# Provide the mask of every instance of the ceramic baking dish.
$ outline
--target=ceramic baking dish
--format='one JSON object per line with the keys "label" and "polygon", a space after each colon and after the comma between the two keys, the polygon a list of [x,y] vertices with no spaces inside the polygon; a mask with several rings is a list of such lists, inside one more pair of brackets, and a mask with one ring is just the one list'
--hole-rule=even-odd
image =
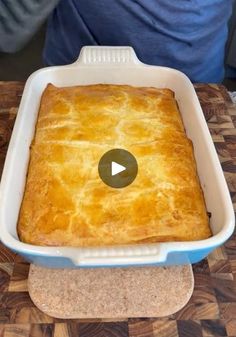
{"label": "ceramic baking dish", "polygon": [[[2,177],[0,195],[0,238],[4,244],[30,261],[41,265],[53,267],[87,267],[154,264],[164,265],[194,263],[202,259],[218,246],[222,245],[232,234],[234,227],[234,213],[229,193],[222,170],[195,91],[189,79],[182,73],[176,70],[164,67],[146,65],[139,61],[132,47],[83,47],[77,61],[71,65],[50,67],[39,70],[32,74],[27,81],[23,94],[8,150]],[[29,156],[29,148],[33,137],[41,95],[46,86],[50,82],[57,86],[65,86],[84,85],[100,83],[127,84],[137,86],[153,86],[159,88],[169,88],[175,92],[176,97],[188,136],[193,142],[198,172],[205,198],[207,209],[211,214],[210,224],[213,232],[213,237],[205,240],[193,242],[176,242],[148,244],[113,247],[91,248],[47,247],[36,246],[23,243],[19,241],[16,229],[18,215],[24,190]]]}

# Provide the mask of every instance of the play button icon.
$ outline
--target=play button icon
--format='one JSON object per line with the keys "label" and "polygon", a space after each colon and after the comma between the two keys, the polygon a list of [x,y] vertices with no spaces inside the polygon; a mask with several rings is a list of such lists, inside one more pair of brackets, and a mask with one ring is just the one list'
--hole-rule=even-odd
{"label": "play button icon", "polygon": [[113,176],[120,173],[120,172],[124,172],[122,171],[126,170],[126,166],[125,168],[124,166],[112,161],[112,165],[111,174]]}
{"label": "play button icon", "polygon": [[138,171],[138,167],[137,162],[135,158],[131,153],[126,150],[122,149],[114,149],[105,153],[101,158],[99,162],[98,169],[99,175],[103,182],[107,185],[114,188],[121,188],[125,187],[129,185],[133,182],[137,175]]}

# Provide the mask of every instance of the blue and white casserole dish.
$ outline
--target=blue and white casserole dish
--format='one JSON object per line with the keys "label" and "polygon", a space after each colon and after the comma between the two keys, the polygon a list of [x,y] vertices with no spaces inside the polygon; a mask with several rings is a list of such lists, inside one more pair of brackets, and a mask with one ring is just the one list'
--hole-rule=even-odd
{"label": "blue and white casserole dish", "polygon": [[[0,239],[8,247],[33,263],[48,267],[62,268],[118,266],[127,266],[152,264],[158,266],[186,264],[191,264],[201,260],[217,247],[223,244],[230,236],[234,229],[234,211],[225,179],[198,99],[192,84],[184,74],[174,69],[163,67],[146,65],[138,60],[134,51],[131,47],[83,47],[77,61],[71,65],[50,67],[39,70],[32,74],[27,81],[23,94],[8,150],[2,177],[0,192]],[[50,247],[40,246],[27,244],[20,241],[17,234],[17,221],[23,195],[30,153],[29,149],[34,133],[41,96],[48,82],[60,87],[69,86],[94,84],[98,83],[123,84],[138,86],[151,86],[159,88],[168,88],[175,92],[175,96],[177,100],[187,135],[193,142],[198,174],[204,194],[207,210],[211,213],[210,224],[213,236],[206,240],[186,242],[174,242],[95,248]]]}

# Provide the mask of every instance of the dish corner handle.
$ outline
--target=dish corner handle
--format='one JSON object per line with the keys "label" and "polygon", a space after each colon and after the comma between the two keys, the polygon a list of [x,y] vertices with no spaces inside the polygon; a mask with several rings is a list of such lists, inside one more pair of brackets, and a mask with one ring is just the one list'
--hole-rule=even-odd
{"label": "dish corner handle", "polygon": [[133,65],[141,63],[138,58],[133,48],[129,46],[86,46],[81,49],[78,59],[73,65],[93,65],[93,64],[97,66],[106,64],[106,65],[118,65],[120,66],[125,65],[129,65],[133,64]]}

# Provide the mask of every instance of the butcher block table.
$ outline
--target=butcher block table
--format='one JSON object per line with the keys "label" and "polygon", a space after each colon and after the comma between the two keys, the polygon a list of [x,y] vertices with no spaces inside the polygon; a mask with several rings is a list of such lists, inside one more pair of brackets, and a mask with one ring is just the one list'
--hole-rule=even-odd
{"label": "butcher block table", "polygon": [[[32,302],[27,291],[27,278],[29,270],[29,264],[20,257],[9,250],[0,243],[0,337],[26,336],[87,337],[191,337],[224,336],[236,337],[236,234],[234,234],[223,247],[216,249],[208,258],[197,264],[193,265],[195,284],[193,294],[188,304],[180,311],[173,315],[163,318],[137,318],[105,319],[84,320],[80,319],[66,320],[53,318],[41,312]],[[234,207],[236,206],[236,107],[231,101],[226,90],[223,86],[198,84],[195,87],[203,109],[230,191]],[[0,82],[0,173],[2,170],[7,149],[22,93],[24,84],[20,82]]]}

